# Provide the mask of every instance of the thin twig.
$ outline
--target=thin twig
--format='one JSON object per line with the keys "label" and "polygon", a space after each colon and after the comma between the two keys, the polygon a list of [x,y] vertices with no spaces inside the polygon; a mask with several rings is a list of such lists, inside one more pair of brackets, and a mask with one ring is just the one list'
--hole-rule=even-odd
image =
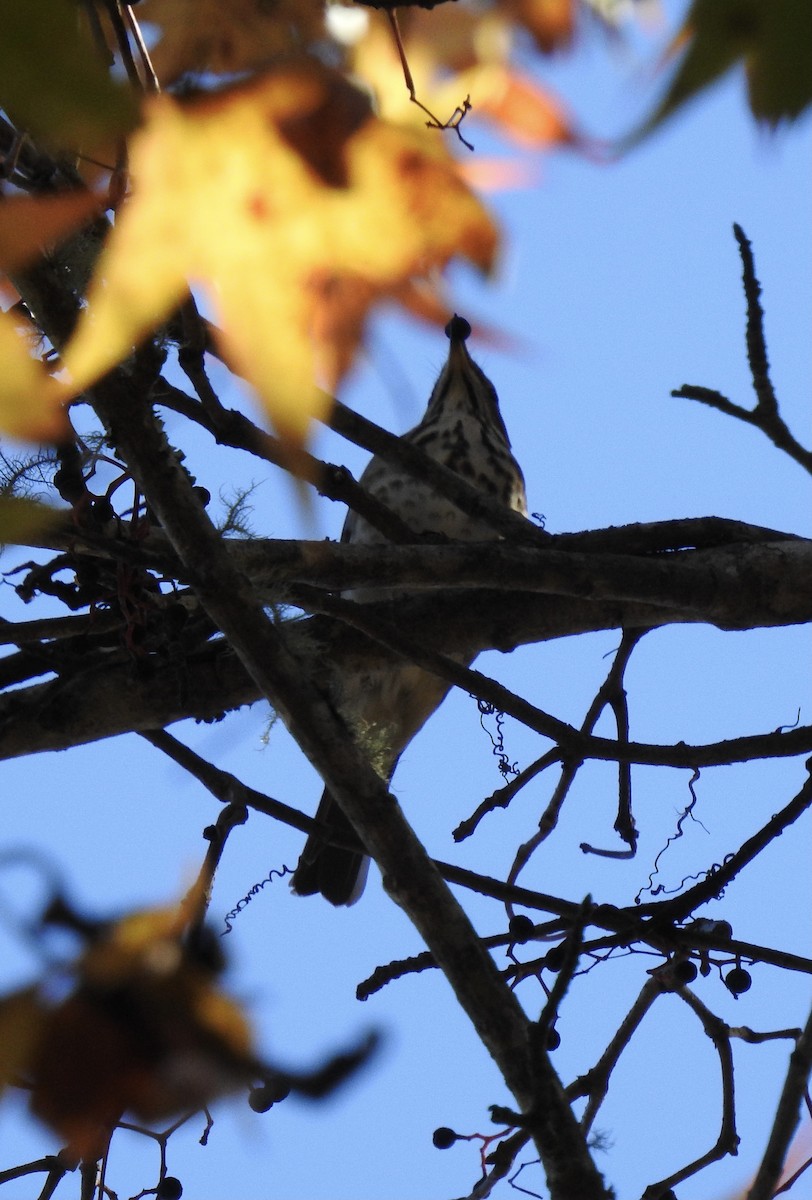
{"label": "thin twig", "polygon": [[429,119],[425,127],[440,130],[454,130],[462,143],[472,152],[475,148],[463,135],[460,130],[460,125],[471,109],[470,95],[466,97],[461,106],[457,107],[451,117],[445,122],[439,120],[426,105],[418,99],[401,34],[395,9],[387,9],[387,17],[399,57],[410,101],[423,111]]}
{"label": "thin twig", "polygon": [[777,838],[812,806],[812,776],[810,776],[793,799],[778,812],[755,834],[744,842],[736,852],[726,856],[722,864],[710,870],[702,881],[673,899],[639,906],[638,911],[644,915],[657,913],[659,917],[678,922],[683,920],[698,907],[721,894],[744,868],[761,854],[768,844]]}
{"label": "thin twig", "polygon": [[747,305],[747,320],[746,335],[747,353],[756,400],[755,408],[750,410],[732,401],[716,390],[696,385],[685,385],[671,392],[672,397],[691,399],[758,428],[781,450],[812,474],[812,452],[801,445],[792,434],[780,414],[774,388],[769,375],[769,367],[764,330],[764,313],[760,302],[761,286],[756,276],[751,244],[740,227],[735,223],[733,227],[742,260],[744,287]]}
{"label": "thin twig", "polygon": [[119,0],[105,0],[105,6],[114,31],[119,50],[126,73],[131,84],[140,92],[144,90],[144,84],[131,50],[127,29]]}
{"label": "thin twig", "polygon": [[676,993],[694,1012],[699,1018],[706,1034],[713,1043],[719,1059],[722,1088],[722,1115],[719,1133],[715,1143],[706,1152],[667,1177],[649,1186],[643,1194],[642,1200],[658,1200],[677,1184],[693,1176],[710,1164],[728,1155],[736,1155],[740,1139],[736,1131],[735,1114],[735,1097],[732,1056],[728,1026],[712,1013],[686,986]]}
{"label": "thin twig", "polygon": [[305,833],[323,830],[328,837],[332,831],[293,807],[257,791],[233,776],[204,759],[165,730],[144,731],[141,736],[155,748],[159,749],[195,778],[222,804],[248,807]]}
{"label": "thin twig", "polygon": [[663,992],[656,979],[650,977],[643,986],[638,996],[611,1039],[597,1063],[568,1087],[567,1092],[571,1100],[584,1096],[588,1097],[588,1102],[581,1120],[584,1131],[589,1131],[606,1096],[612,1072],[650,1008]]}
{"label": "thin twig", "polygon": [[[561,774],[551,797],[539,821],[536,833],[519,847],[507,878],[513,884],[539,845],[548,838],[557,824],[563,804],[585,759],[570,740],[568,744],[559,739],[559,751],[562,763]],[[579,730],[579,737],[588,740],[605,706],[616,701],[626,667],[634,648],[646,630],[636,630],[623,632],[620,646],[607,676],[591,704]],[[631,814],[630,783],[630,763],[618,760],[619,784],[619,810],[615,828],[620,824],[627,834],[627,840],[631,839],[634,826]],[[628,723],[618,725],[618,749],[628,744]],[[628,856],[628,851],[603,852],[605,856]],[[597,852],[582,843],[581,849]]]}
{"label": "thin twig", "polygon": [[778,416],[778,406],[775,391],[769,375],[769,366],[764,329],[764,312],[760,302],[761,286],[756,274],[752,245],[739,225],[734,223],[733,227],[734,235],[738,244],[743,268],[743,281],[747,307],[746,343],[748,359],[757,400],[757,408],[765,418]]}
{"label": "thin twig", "polygon": [[141,59],[145,80],[145,89],[155,94],[160,93],[161,87],[145,42],[137,19],[130,4],[125,4],[125,18]]}
{"label": "thin twig", "polygon": [[[236,410],[228,410],[220,405],[203,368],[191,367],[188,359],[184,368],[202,400],[197,401],[161,377],[153,391],[153,402],[182,414],[209,432],[218,444],[244,450],[284,470],[287,460],[279,441]],[[345,467],[327,463],[302,450],[297,457],[297,466],[301,476],[323,496],[346,505],[356,512],[394,544],[418,543],[423,539],[391,510],[359,484]]]}

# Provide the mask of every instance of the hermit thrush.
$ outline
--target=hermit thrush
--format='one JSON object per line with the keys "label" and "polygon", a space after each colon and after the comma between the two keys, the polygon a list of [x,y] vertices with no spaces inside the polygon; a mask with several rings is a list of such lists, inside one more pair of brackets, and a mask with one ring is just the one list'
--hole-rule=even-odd
{"label": "hermit thrush", "polygon": [[[449,356],[434,387],[422,422],[402,437],[508,507],[526,516],[526,501],[523,475],[511,452],[494,387],[470,355],[465,344],[471,326],[456,314],[445,329],[450,342]],[[450,686],[443,680],[415,666],[403,663],[357,672],[339,681],[338,705],[381,776],[390,779],[401,753],[441,702]],[[487,523],[471,517],[435,490],[400,467],[375,456],[361,475],[361,484],[417,534],[441,534],[451,540],[480,541],[497,537]],[[333,905],[352,904],[362,892],[369,862],[363,851],[330,844],[323,834],[310,834],[292,878],[293,891],[303,895],[322,893]],[[317,811],[317,820],[333,828],[344,843],[355,839],[351,824],[326,790]],[[355,512],[347,514],[341,541],[357,544],[382,544],[386,538]],[[361,601],[373,598],[374,592],[348,593],[349,598]],[[458,659],[470,663],[476,655],[476,649]]]}

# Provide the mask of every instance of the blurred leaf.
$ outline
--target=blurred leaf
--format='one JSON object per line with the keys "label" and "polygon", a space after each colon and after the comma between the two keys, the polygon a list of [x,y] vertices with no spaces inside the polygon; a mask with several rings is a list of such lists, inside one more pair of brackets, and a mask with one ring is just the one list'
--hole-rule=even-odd
{"label": "blurred leaf", "polygon": [[151,52],[151,60],[161,83],[168,84],[187,72],[235,73],[269,64],[274,58],[297,51],[323,34],[324,0],[277,0],[270,4],[265,0],[231,0],[227,5],[220,0],[143,0],[138,9],[138,19],[155,24],[160,32],[160,40]]}
{"label": "blurred leaf", "polygon": [[631,145],[654,131],[686,102],[720,78],[735,65],[743,64],[747,76],[750,106],[754,116],[774,125],[783,119],[795,119],[812,101],[812,4],[807,0],[694,0],[686,21],[670,48],[669,55],[682,51],[683,55],[667,93],[653,114],[627,141]]}
{"label": "blurred leaf", "polygon": [[82,225],[100,210],[103,202],[90,191],[75,190],[50,195],[3,197],[0,201],[0,269],[9,272],[17,270],[39,255],[45,248],[62,239]]}
{"label": "blurred leaf", "polygon": [[38,998],[36,989],[28,988],[0,998],[0,1094],[7,1085],[24,1072],[42,1028],[45,1012]]}
{"label": "blurred leaf", "polygon": [[0,105],[15,123],[49,146],[91,147],[107,136],[128,131],[136,122],[138,107],[128,88],[112,80],[81,18],[81,7],[72,0],[38,0],[34,3],[21,3],[17,0],[0,0]]}
{"label": "blurred leaf", "polygon": [[474,113],[495,123],[503,134],[522,146],[537,149],[548,148],[556,144],[578,145],[578,137],[561,102],[550,92],[543,88],[532,79],[506,67],[493,63],[475,67],[456,76],[452,86],[476,99]]}
{"label": "blurred leaf", "polygon": [[[500,134],[525,148],[548,149],[560,143],[579,148],[582,144],[563,104],[554,93],[510,65],[511,31],[508,19],[519,20],[520,5],[503,3],[483,11],[457,10],[451,6],[428,13],[412,11],[400,20],[408,62],[418,99],[443,121],[470,96],[472,120],[482,118],[496,125]],[[374,23],[353,51],[353,70],[374,87],[380,111],[389,118],[424,127],[427,115],[410,101],[392,34],[383,23]],[[466,174],[472,160],[462,166]],[[569,11],[569,2],[559,8]]]}
{"label": "blurred leaf", "polygon": [[498,4],[508,17],[525,28],[532,36],[538,49],[546,54],[569,46],[573,38],[575,29],[576,5],[575,0],[498,0]]}
{"label": "blurred leaf", "polygon": [[206,1104],[253,1081],[260,1067],[252,1054],[251,1032],[240,1007],[216,988],[211,970],[198,959],[185,940],[186,912],[181,908],[132,913],[93,939],[76,967],[77,988],[50,1012],[27,1067],[32,1079],[31,1110],[60,1134],[72,1156],[92,1160],[104,1151],[114,1126],[126,1112],[145,1122],[158,1121]]}
{"label": "blurred leaf", "polygon": [[375,297],[395,295],[407,280],[445,266],[454,255],[462,255],[484,270],[492,265],[498,237],[487,213],[462,180],[438,136],[405,130],[372,117],[362,94],[339,75],[313,62],[282,66],[246,86],[183,105],[165,95],[150,102],[146,125],[131,141],[134,196],[120,212],[89,293],[89,306],[63,359],[79,387],[110,368],[178,305],[189,282],[207,287],[222,330],[221,349],[230,366],[257,389],[278,432],[293,450],[302,443],[311,420],[325,416],[330,401],[315,385],[314,318],[325,278],[357,280]]}
{"label": "blurred leaf", "polygon": [[64,513],[32,500],[25,498],[0,496],[0,546],[8,544],[26,545],[31,537],[39,534],[53,526],[61,524],[64,519]]}
{"label": "blurred leaf", "polygon": [[46,441],[57,440],[67,435],[68,425],[63,404],[65,393],[64,388],[51,379],[42,365],[33,358],[13,322],[6,314],[0,313],[0,431],[12,437],[33,441]]}

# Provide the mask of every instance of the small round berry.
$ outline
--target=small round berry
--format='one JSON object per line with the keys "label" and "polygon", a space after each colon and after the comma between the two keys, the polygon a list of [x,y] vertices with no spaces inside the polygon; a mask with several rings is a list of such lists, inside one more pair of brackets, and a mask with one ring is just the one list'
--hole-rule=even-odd
{"label": "small round berry", "polygon": [[268,1089],[263,1085],[250,1089],[248,1096],[249,1107],[256,1113],[263,1113],[269,1111],[275,1101],[268,1096]]}
{"label": "small round berry", "polygon": [[564,943],[560,943],[548,951],[544,961],[544,966],[555,973],[562,969],[566,952],[566,948]]}
{"label": "small round berry", "polygon": [[675,981],[681,986],[686,985],[692,982],[696,979],[698,972],[696,964],[690,960],[684,960],[675,964],[673,968],[673,976]]}
{"label": "small round berry", "polygon": [[516,914],[510,920],[508,930],[510,936],[513,941],[521,943],[526,942],[532,935],[534,927],[533,921],[527,916],[523,914]]}
{"label": "small round berry", "polygon": [[183,1193],[183,1188],[179,1178],[172,1176],[165,1176],[158,1184],[156,1191],[156,1200],[180,1200]]}
{"label": "small round berry", "polygon": [[290,1092],[290,1086],[280,1080],[271,1080],[271,1081],[258,1085],[250,1089],[248,1099],[249,1106],[254,1112],[261,1113],[269,1111],[274,1104],[286,1099]]}
{"label": "small round berry", "polygon": [[553,1026],[547,1030],[545,1043],[546,1049],[549,1053],[555,1050],[560,1046],[561,1040],[561,1036]]}
{"label": "small round berry", "polygon": [[723,982],[730,992],[735,996],[737,996],[747,991],[751,986],[752,980],[749,972],[740,967],[735,967],[728,973]]}
{"label": "small round berry", "polygon": [[439,1127],[433,1132],[432,1139],[434,1146],[439,1149],[446,1149],[453,1145],[459,1136],[453,1130],[448,1127]]}

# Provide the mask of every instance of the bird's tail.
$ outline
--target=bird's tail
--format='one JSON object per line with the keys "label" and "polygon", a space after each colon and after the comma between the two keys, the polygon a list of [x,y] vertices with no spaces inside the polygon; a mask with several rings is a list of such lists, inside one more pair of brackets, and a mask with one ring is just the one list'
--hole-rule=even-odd
{"label": "bird's tail", "polygon": [[350,848],[358,839],[349,821],[325,789],[318,807],[316,819],[324,825],[333,828],[336,838],[347,845],[334,845],[327,841],[325,834],[314,832],[309,835],[291,880],[291,888],[299,895],[322,894],[332,905],[351,905],[359,898],[363,890],[368,872],[369,860],[361,848],[355,849]]}

